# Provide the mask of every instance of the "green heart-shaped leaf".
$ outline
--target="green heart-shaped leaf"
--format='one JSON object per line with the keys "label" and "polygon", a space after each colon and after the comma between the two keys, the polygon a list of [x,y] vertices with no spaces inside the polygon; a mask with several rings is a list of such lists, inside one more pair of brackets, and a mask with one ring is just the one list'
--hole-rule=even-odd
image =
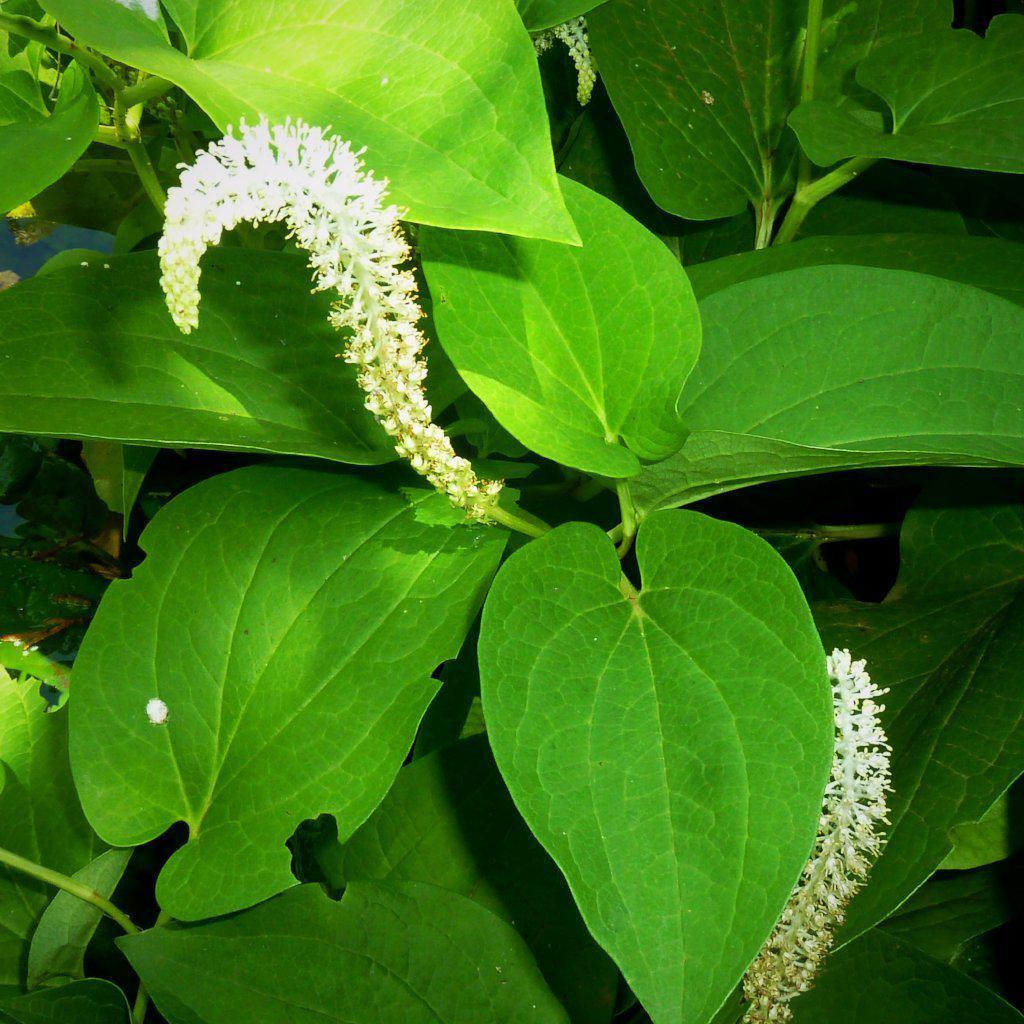
{"label": "green heart-shaped leaf", "polygon": [[479,650],[484,710],[495,758],[522,815],[566,876],[590,931],[607,950],[656,1024],[705,1024],[724,1002],[765,939],[792,890],[813,842],[830,764],[834,729],[824,656],[799,586],[784,562],[767,544],[741,528],[686,511],[653,514],[640,528],[636,550],[644,585],[638,596],[624,586],[615,550],[599,527],[582,524],[565,525],[514,554],[499,573],[485,605]]}

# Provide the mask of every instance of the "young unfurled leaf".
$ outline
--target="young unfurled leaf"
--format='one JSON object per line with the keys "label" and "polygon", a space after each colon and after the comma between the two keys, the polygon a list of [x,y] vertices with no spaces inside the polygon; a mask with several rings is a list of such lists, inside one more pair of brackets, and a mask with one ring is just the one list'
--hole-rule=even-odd
{"label": "young unfurled leaf", "polygon": [[554,170],[534,48],[509,0],[460,0],[458,17],[452,17],[446,0],[322,0],[310,9],[287,0],[262,0],[257,18],[249,6],[229,0],[166,0],[164,6],[185,37],[187,55],[171,46],[156,4],[152,18],[141,5],[109,0],[45,0],[44,6],[73,35],[102,52],[179,84],[222,129],[246,117],[252,123],[262,114],[282,123],[288,117],[331,128],[358,148],[368,147],[367,161],[377,175],[391,180],[391,198],[416,221],[473,229],[502,231],[574,242],[577,236],[560,196]]}
{"label": "young unfurled leaf", "polygon": [[678,448],[684,433],[674,406],[700,349],[700,323],[692,291],[683,269],[658,239],[612,203],[575,182],[563,178],[564,193],[583,240],[582,248],[493,235],[433,230],[421,232],[420,240],[440,340],[463,378],[509,432],[542,455],[591,472],[614,477],[630,476],[639,470],[638,458],[662,458]]}
{"label": "young unfurled leaf", "polygon": [[855,106],[838,109],[825,98],[802,104],[789,120],[808,156],[823,167],[850,156],[873,157],[993,171],[1024,173],[1024,19],[1015,14],[994,18],[983,40],[970,30],[930,32],[876,49],[857,69],[856,82],[882,99],[889,108],[888,117],[873,109]]}
{"label": "young unfurled leaf", "polygon": [[316,886],[304,886],[237,915],[202,924],[161,928],[121,940],[121,945],[170,1024],[235,1024],[245,1019],[267,1024],[559,1024],[569,1024],[564,1012],[546,987],[524,943],[507,924],[472,900],[426,884],[379,885],[365,882],[351,885],[340,903],[329,900]]}
{"label": "young unfurled leaf", "polygon": [[568,524],[514,554],[498,574],[485,606],[480,645],[481,682],[488,733],[498,764],[521,813],[566,876],[588,928],[616,962],[655,1024],[705,1024],[727,998],[771,929],[806,860],[818,823],[823,788],[831,761],[834,729],[824,655],[799,586],[781,558],[764,542],[738,527],[684,511],[653,514],[641,527],[636,550],[644,585],[638,596],[624,596],[616,551],[597,526]]}
{"label": "young unfurled leaf", "polygon": [[1024,699],[1018,671],[1024,651],[1024,508],[997,485],[975,485],[965,494],[958,488],[930,493],[907,517],[901,538],[901,574],[895,589],[881,605],[846,601],[815,605],[815,616],[827,645],[847,645],[869,661],[876,682],[888,688],[886,726],[893,749],[891,820],[886,849],[872,870],[869,884],[851,903],[844,939],[852,938],[885,918],[938,868],[952,847],[949,831],[959,824],[978,820],[1024,768]]}
{"label": "young unfurled leaf", "polygon": [[[83,645],[73,676],[72,758],[85,810],[99,833],[120,846],[149,840],[180,819],[189,825],[191,841],[166,864],[156,888],[160,903],[176,919],[195,919],[245,907],[294,884],[285,841],[303,819],[331,811],[347,838],[384,796],[412,744],[417,724],[438,687],[431,670],[459,651],[507,538],[496,528],[433,525],[416,516],[418,505],[445,501],[433,492],[375,479],[269,464],[219,476],[186,492],[160,511],[140,540],[148,556],[130,581],[111,585]],[[154,725],[146,706],[155,697],[166,704],[166,723]]]}

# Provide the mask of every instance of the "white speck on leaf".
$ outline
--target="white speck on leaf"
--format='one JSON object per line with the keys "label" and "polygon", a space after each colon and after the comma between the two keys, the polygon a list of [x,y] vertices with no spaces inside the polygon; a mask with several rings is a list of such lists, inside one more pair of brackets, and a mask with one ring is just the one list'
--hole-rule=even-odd
{"label": "white speck on leaf", "polygon": [[154,725],[165,725],[169,717],[169,710],[167,704],[159,698],[151,698],[146,705],[146,712],[149,722]]}

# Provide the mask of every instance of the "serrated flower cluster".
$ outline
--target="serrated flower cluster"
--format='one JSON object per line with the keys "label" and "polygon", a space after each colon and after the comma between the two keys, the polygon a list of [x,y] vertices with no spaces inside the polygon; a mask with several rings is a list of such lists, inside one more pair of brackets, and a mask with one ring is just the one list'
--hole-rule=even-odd
{"label": "serrated flower cluster", "polygon": [[218,243],[223,232],[243,223],[284,222],[297,245],[309,253],[315,290],[337,293],[330,315],[332,326],[348,335],[342,358],[358,367],[358,381],[366,395],[365,404],[415,470],[474,518],[485,518],[503,484],[479,479],[466,459],[456,454],[445,431],[435,423],[423,387],[428,368],[421,355],[426,340],[418,326],[422,316],[415,279],[407,266],[410,252],[400,226],[402,210],[387,202],[388,181],[376,179],[347,142],[317,127],[291,121],[272,127],[264,117],[255,125],[244,124],[197,155],[194,165],[182,165],[180,184],[168,191],[165,228],[159,244],[163,288],[173,320],[185,334],[198,326],[200,259],[207,248]]}
{"label": "serrated flower cluster", "polygon": [[848,650],[834,650],[826,661],[832,686],[836,732],[831,776],[825,792],[817,839],[811,856],[773,932],[744,977],[743,989],[749,1005],[743,1021],[747,1024],[788,1021],[793,1017],[789,1004],[796,995],[809,990],[833,942],[835,929],[843,922],[846,905],[862,885],[884,842],[882,826],[888,824],[886,795],[890,790],[890,748],[879,718],[885,707],[876,701],[888,691],[876,688],[865,670],[865,661],[853,661]]}
{"label": "serrated flower cluster", "polygon": [[589,43],[589,36],[585,18],[581,16],[572,19],[536,34],[533,39],[537,54],[541,55],[551,48],[556,40],[561,41],[568,49],[577,73],[577,97],[580,104],[586,106],[592,97],[597,78],[596,71]]}

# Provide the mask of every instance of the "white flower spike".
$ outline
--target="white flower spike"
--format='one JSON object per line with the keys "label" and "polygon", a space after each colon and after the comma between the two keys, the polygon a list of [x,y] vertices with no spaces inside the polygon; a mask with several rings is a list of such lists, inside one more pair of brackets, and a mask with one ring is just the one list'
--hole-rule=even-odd
{"label": "white flower spike", "polygon": [[550,49],[556,40],[563,42],[568,49],[577,73],[577,97],[580,104],[585,107],[591,100],[597,77],[589,42],[589,36],[585,18],[581,16],[569,20],[537,34],[534,38],[534,45],[538,56]]}
{"label": "white flower spike", "polygon": [[887,692],[874,686],[865,670],[865,661],[852,661],[849,651],[835,649],[826,661],[832,684],[836,733],[832,772],[825,793],[816,844],[779,922],[745,976],[743,987],[749,1006],[744,1018],[745,1024],[775,1024],[791,1020],[790,1000],[809,988],[833,942],[835,928],[843,922],[847,904],[862,885],[884,842],[880,826],[888,823],[886,795],[890,790],[890,748],[878,717],[885,709],[875,701]]}
{"label": "white flower spike", "polygon": [[413,275],[406,267],[410,250],[400,228],[401,209],[386,203],[387,181],[376,180],[347,142],[300,121],[270,126],[264,117],[256,126],[245,125],[198,154],[194,166],[183,165],[180,185],[168,191],[165,229],[159,244],[163,286],[171,316],[185,334],[198,326],[200,259],[206,249],[239,223],[285,222],[297,244],[309,253],[315,290],[338,293],[329,319],[335,328],[349,332],[343,358],[359,367],[358,380],[367,397],[364,404],[394,440],[396,451],[433,485],[474,518],[485,518],[495,504],[502,482],[478,480],[469,461],[457,455],[443,429],[435,424],[422,386],[428,369],[420,354],[426,340],[417,326],[422,316]]}

